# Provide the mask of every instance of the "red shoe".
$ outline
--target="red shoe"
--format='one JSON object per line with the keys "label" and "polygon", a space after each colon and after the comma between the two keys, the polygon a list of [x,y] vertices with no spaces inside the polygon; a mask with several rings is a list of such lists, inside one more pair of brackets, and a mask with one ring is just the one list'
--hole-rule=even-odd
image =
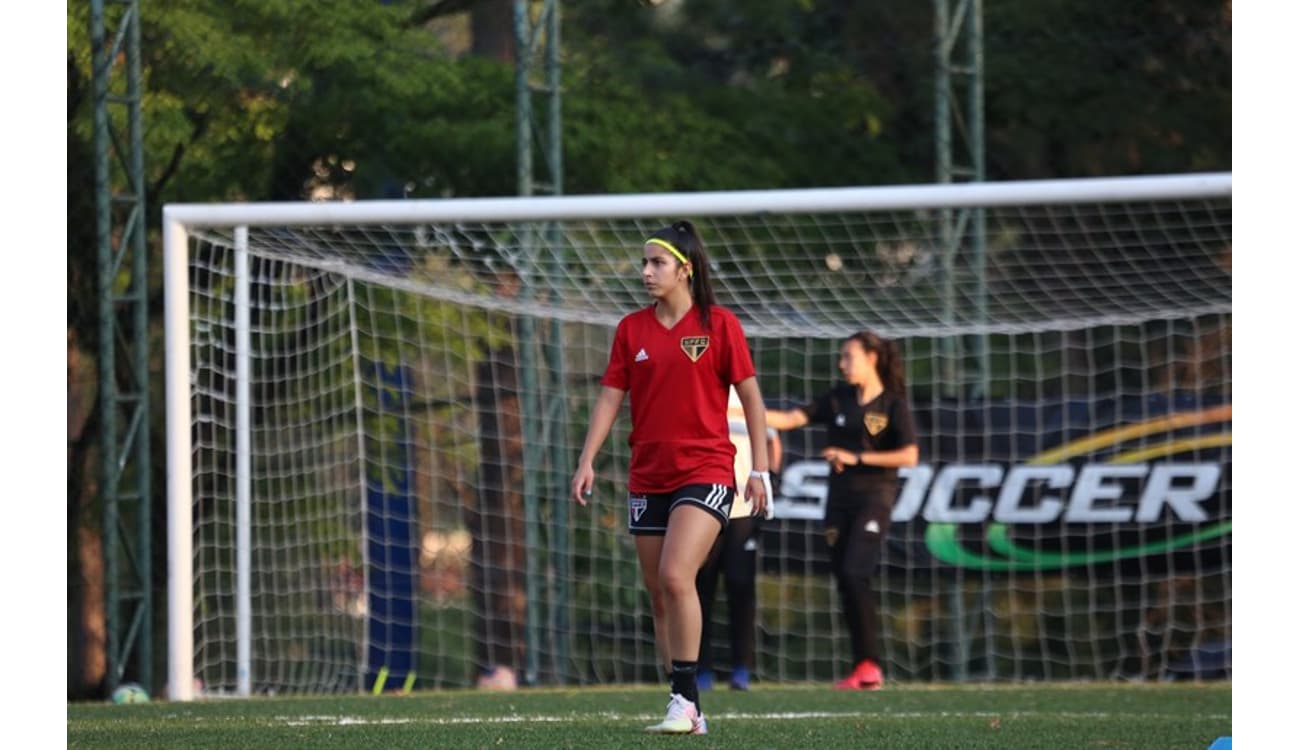
{"label": "red shoe", "polygon": [[876,663],[870,660],[862,660],[849,676],[835,683],[833,687],[838,690],[880,690],[883,684],[883,677],[879,667]]}

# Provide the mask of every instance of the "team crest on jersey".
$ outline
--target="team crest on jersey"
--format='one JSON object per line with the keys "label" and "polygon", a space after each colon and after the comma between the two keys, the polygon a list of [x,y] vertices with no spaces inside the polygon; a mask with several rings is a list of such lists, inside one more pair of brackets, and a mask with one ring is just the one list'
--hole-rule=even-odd
{"label": "team crest on jersey", "polygon": [[838,539],[839,531],[837,527],[832,527],[825,530],[825,536],[828,546],[834,547]]}
{"label": "team crest on jersey", "polygon": [[864,416],[864,424],[867,431],[871,436],[876,436],[888,426],[888,415],[877,412],[867,412]]}
{"label": "team crest on jersey", "polygon": [[680,342],[681,347],[692,362],[696,362],[708,348],[710,340],[709,336],[694,336],[692,337],[683,337]]}
{"label": "team crest on jersey", "polygon": [[633,522],[638,522],[646,510],[647,506],[647,498],[643,496],[632,496],[629,498],[630,504],[630,512]]}

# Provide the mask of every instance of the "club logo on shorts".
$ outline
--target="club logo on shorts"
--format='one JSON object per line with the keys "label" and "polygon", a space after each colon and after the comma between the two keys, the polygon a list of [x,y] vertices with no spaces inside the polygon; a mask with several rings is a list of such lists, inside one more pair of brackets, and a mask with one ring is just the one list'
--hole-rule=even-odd
{"label": "club logo on shorts", "polygon": [[680,341],[681,348],[691,360],[692,362],[696,362],[708,348],[710,340],[709,336],[696,336],[692,337],[683,337]]}
{"label": "club logo on shorts", "polygon": [[889,421],[887,415],[879,412],[867,412],[864,416],[864,424],[867,431],[871,436],[876,436],[888,426]]}
{"label": "club logo on shorts", "polygon": [[839,532],[838,528],[831,527],[825,530],[825,537],[829,546],[834,547],[838,539]]}
{"label": "club logo on shorts", "polygon": [[647,506],[647,498],[643,496],[630,496],[629,500],[630,504],[630,512],[633,523],[638,522],[646,510]]}

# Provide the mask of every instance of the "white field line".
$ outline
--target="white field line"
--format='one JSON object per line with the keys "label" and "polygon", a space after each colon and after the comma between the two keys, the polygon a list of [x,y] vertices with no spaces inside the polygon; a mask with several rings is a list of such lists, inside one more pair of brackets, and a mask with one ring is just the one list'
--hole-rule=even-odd
{"label": "white field line", "polygon": [[[832,718],[893,719],[933,719],[992,718],[1009,719],[1039,717],[1049,717],[1102,720],[1120,718],[1183,718],[1182,714],[1091,712],[982,711],[966,712],[941,711],[937,712],[883,712],[728,712],[705,714],[710,721],[725,720],[770,720],[793,721]],[[372,718],[349,716],[277,716],[273,721],[290,726],[327,725],[342,726],[389,725],[415,724],[435,725],[557,723],[590,720],[597,717],[603,720],[636,722],[653,721],[661,717],[657,714],[622,714],[614,712],[598,712],[589,714],[483,716]],[[1228,720],[1232,716],[1225,714],[1211,714],[1202,717],[1217,720]]]}

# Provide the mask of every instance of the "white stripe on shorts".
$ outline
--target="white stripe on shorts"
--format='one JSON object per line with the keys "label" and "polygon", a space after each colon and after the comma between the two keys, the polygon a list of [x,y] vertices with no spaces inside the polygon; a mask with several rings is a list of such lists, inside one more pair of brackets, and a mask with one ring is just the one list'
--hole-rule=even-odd
{"label": "white stripe on shorts", "polygon": [[727,486],[719,484],[712,484],[713,488],[704,502],[714,510],[719,510],[722,503],[726,496]]}

